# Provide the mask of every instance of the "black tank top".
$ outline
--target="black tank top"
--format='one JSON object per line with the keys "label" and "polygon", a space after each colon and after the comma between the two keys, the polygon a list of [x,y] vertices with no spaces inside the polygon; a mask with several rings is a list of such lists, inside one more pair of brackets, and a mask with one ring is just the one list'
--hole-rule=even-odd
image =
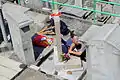
{"label": "black tank top", "polygon": [[82,45],[80,44],[76,45],[75,46],[75,47],[77,50],[81,49]]}

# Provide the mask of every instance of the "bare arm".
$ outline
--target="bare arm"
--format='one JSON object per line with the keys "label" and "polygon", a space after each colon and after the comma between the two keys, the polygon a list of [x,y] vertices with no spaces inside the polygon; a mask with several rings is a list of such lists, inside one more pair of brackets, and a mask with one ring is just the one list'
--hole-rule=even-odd
{"label": "bare arm", "polygon": [[81,52],[77,52],[73,51],[73,49],[75,46],[75,44],[72,44],[70,47],[68,52],[71,54],[80,55],[83,53]]}

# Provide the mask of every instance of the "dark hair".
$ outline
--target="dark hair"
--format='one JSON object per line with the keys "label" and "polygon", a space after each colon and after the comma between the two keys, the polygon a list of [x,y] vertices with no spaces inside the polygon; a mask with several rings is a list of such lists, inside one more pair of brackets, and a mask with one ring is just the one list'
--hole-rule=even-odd
{"label": "dark hair", "polygon": [[77,35],[74,34],[74,30],[69,32],[71,33],[70,34],[71,38],[72,38]]}

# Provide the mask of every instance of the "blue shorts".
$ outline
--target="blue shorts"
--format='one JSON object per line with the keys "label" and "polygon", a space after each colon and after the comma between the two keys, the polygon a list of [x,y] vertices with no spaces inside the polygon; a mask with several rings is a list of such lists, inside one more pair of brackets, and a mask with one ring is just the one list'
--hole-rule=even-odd
{"label": "blue shorts", "polygon": [[[62,43],[63,43],[62,45],[62,52],[67,54],[68,53],[68,49],[71,46],[72,42],[71,38],[69,38],[67,41],[62,40]],[[63,42],[64,42],[64,43]]]}

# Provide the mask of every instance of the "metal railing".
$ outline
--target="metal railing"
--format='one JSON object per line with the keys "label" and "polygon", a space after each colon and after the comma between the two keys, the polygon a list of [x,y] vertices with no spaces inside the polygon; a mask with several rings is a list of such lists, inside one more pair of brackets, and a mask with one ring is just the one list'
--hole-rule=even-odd
{"label": "metal railing", "polygon": [[54,0],[51,1],[47,0],[42,0],[42,1],[51,3],[52,5],[52,9],[54,9],[54,6],[57,5],[65,6],[73,8],[75,8],[83,10],[93,11],[94,13],[94,23],[96,19],[96,13],[100,13],[106,15],[115,16],[116,17],[120,17],[120,15],[118,14],[114,14],[109,12],[105,12],[97,10],[96,9],[96,3],[98,2],[108,4],[119,6],[120,6],[120,4],[119,3],[111,2],[100,0],[94,0],[93,9],[87,8],[82,7],[74,5],[64,4],[59,2],[55,2]]}

